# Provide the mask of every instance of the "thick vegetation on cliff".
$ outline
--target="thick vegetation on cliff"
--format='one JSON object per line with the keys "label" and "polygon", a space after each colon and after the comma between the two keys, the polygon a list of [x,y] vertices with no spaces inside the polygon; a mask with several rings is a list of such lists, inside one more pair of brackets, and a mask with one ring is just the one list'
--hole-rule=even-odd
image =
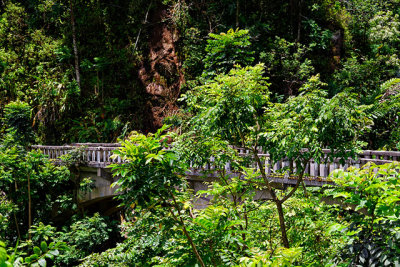
{"label": "thick vegetation on cliff", "polygon": [[[329,178],[335,183],[319,187],[306,187],[305,174],[311,160],[356,158],[361,149],[400,150],[400,2],[371,0],[291,0],[286,2],[267,0],[192,0],[111,1],[97,0],[3,0],[0,4],[0,266],[396,266],[400,265],[400,165],[396,162],[335,171]],[[94,206],[79,200],[95,186],[82,169],[84,162],[82,148],[78,148],[54,162],[40,152],[31,149],[32,144],[55,145],[87,142],[121,142],[121,148],[113,153],[122,157],[123,163],[111,165],[118,193],[114,199]],[[266,172],[266,159],[259,155],[259,147],[269,153],[268,162],[291,160],[297,168],[283,168],[279,174],[294,177],[297,181],[291,186],[277,185]],[[185,177],[188,168],[202,168],[213,158],[212,180],[205,179],[208,190],[194,192]],[[199,210],[197,202],[205,198],[209,200],[205,208]],[[259,191],[268,192],[269,197],[262,199],[254,198]],[[233,147],[240,147],[249,152],[245,158]],[[227,170],[227,164],[236,175],[232,177]]]}
{"label": "thick vegetation on cliff", "polygon": [[269,77],[270,87],[274,101],[280,102],[290,96],[298,94],[298,90],[311,75],[319,74],[330,96],[343,92],[355,93],[362,104],[369,105],[375,121],[372,131],[363,138],[372,149],[382,148],[395,149],[398,136],[398,109],[388,107],[398,91],[399,63],[400,32],[399,4],[396,0],[388,1],[363,0],[350,1],[316,0],[310,1],[292,0],[287,2],[239,0],[235,1],[187,1],[179,0],[135,1],[108,1],[50,0],[24,1],[9,0],[1,2],[0,39],[0,113],[4,112],[5,105],[11,101],[24,101],[31,106],[32,124],[37,135],[37,143],[60,144],[75,142],[110,142],[125,136],[132,130],[153,131],[160,127],[166,117],[176,115],[184,104],[177,101],[182,93],[217,74],[226,73],[235,65],[252,66],[261,62],[265,64],[265,77]]}

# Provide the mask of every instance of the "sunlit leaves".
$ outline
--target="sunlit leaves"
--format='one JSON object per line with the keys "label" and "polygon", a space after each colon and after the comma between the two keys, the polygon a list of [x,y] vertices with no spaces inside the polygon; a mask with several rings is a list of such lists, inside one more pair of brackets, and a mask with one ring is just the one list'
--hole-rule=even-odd
{"label": "sunlit leaves", "polygon": [[350,94],[341,93],[329,99],[327,93],[321,88],[326,85],[320,81],[319,76],[314,76],[300,89],[301,93],[297,96],[291,97],[284,103],[280,104],[276,104],[267,109],[266,116],[266,130],[261,135],[270,153],[273,160],[278,160],[287,158],[297,162],[299,172],[305,167],[305,162],[313,158],[318,161],[323,160],[324,155],[323,148],[331,149],[327,156],[332,160],[334,156],[340,158],[354,157],[360,146],[359,139],[360,134],[372,123],[365,113],[365,107],[359,105],[356,99]]}
{"label": "sunlit leaves", "polygon": [[302,248],[289,248],[291,249],[283,248],[279,248],[274,254],[270,252],[260,252],[255,254],[253,258],[243,257],[240,259],[240,263],[237,267],[257,267],[261,266],[276,267],[281,267],[279,266],[285,267],[294,266],[296,259],[300,257],[302,252]]}
{"label": "sunlit leaves", "polygon": [[376,165],[372,163],[360,169],[355,169],[347,171],[339,170],[335,171],[331,177],[339,186],[334,188],[333,192],[328,193],[336,198],[345,198],[345,202],[356,206],[356,209],[360,209],[365,208],[367,211],[367,215],[376,217],[383,216],[389,216],[393,215],[400,216],[400,210],[397,206],[397,203],[400,199],[400,187],[399,172],[400,168],[398,163],[393,163],[381,165]]}
{"label": "sunlit leaves", "polygon": [[398,231],[400,224],[400,210],[398,206],[400,199],[400,166],[398,162],[381,165],[370,163],[359,169],[354,168],[347,171],[339,170],[335,171],[331,176],[338,186],[325,191],[325,195],[339,199],[344,207],[353,207],[356,212],[350,215],[351,224],[347,229],[347,235],[352,239],[342,254],[342,257],[347,257],[351,259],[353,263],[361,262],[367,262],[379,265],[387,265],[394,264],[398,259],[398,253],[400,246],[400,235],[398,235]]}
{"label": "sunlit leaves", "polygon": [[226,74],[236,65],[246,66],[250,64],[254,61],[254,53],[250,49],[250,36],[248,30],[235,30],[231,29],[226,33],[217,34],[209,33],[210,38],[208,42],[206,49],[207,54],[204,60],[205,64],[205,70],[203,76],[211,78],[219,74]]}
{"label": "sunlit leaves", "polygon": [[118,181],[113,184],[117,187],[117,192],[122,192],[117,197],[122,200],[124,204],[128,206],[134,203],[146,206],[158,201],[160,197],[165,199],[169,197],[170,192],[175,190],[174,186],[180,186],[183,182],[181,177],[185,171],[185,162],[180,161],[178,155],[172,150],[168,149],[168,141],[172,134],[162,134],[168,127],[164,126],[154,134],[150,134],[147,136],[135,132],[128,140],[122,141],[120,149],[114,153],[114,158],[120,156],[122,160],[122,164],[115,164],[111,165],[114,175],[119,177]]}
{"label": "sunlit leaves", "polygon": [[207,136],[211,136],[218,137],[229,142],[233,145],[243,144],[243,136],[248,137],[248,133],[252,131],[252,127],[255,127],[260,120],[260,115],[263,111],[262,108],[268,103],[269,99],[268,84],[263,76],[264,70],[264,66],[260,64],[253,67],[238,68],[233,69],[226,75],[220,75],[203,85],[196,88],[184,96],[190,110],[195,116],[191,119],[189,123],[193,130],[197,130],[202,132]]}

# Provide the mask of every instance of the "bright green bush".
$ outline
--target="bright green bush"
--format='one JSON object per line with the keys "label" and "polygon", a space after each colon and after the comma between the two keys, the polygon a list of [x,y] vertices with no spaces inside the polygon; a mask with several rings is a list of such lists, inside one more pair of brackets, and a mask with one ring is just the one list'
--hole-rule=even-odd
{"label": "bright green bush", "polygon": [[204,60],[205,68],[203,75],[208,78],[211,78],[219,74],[227,74],[235,65],[248,66],[254,61],[254,53],[251,49],[250,35],[248,30],[235,30],[231,29],[227,32],[218,34],[209,33],[210,38],[207,43],[206,50],[207,54]]}
{"label": "bright green bush", "polygon": [[95,253],[101,251],[107,247],[115,230],[115,225],[107,219],[97,213],[90,217],[75,220],[69,227],[64,227],[63,231],[58,233],[54,239],[58,241],[64,242],[69,246],[69,250],[64,253],[57,258],[57,263],[61,265],[75,265],[82,259],[92,253]]}
{"label": "bright green bush", "polygon": [[338,255],[338,259],[347,261],[351,264],[363,264],[371,266],[383,266],[396,265],[400,264],[398,256],[400,251],[400,235],[399,231],[400,223],[400,209],[398,204],[400,200],[400,166],[398,162],[380,165],[368,164],[360,169],[353,168],[347,171],[339,170],[335,171],[331,176],[338,186],[326,190],[325,194],[339,200],[345,205],[349,205],[354,208],[356,212],[346,214],[350,225],[346,228],[350,240],[342,252]]}

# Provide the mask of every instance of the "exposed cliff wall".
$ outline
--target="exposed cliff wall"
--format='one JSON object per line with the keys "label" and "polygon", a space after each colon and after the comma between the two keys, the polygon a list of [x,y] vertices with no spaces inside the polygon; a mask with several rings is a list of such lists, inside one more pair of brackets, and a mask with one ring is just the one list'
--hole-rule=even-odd
{"label": "exposed cliff wall", "polygon": [[153,129],[161,127],[163,118],[167,116],[170,112],[177,109],[176,102],[179,95],[181,86],[184,81],[184,77],[181,68],[181,63],[177,55],[176,46],[179,36],[179,32],[168,23],[168,11],[164,8],[156,8],[149,17],[150,28],[149,26],[148,56],[146,60],[142,62],[142,66],[139,70],[139,77],[144,86],[150,99],[147,104],[151,114],[147,114],[152,118],[150,124]]}

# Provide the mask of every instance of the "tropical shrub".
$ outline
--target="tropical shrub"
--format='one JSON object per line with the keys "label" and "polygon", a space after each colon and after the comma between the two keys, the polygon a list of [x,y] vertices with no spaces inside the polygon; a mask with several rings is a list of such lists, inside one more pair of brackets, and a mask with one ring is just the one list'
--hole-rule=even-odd
{"label": "tropical shrub", "polygon": [[348,261],[349,264],[360,264],[372,266],[386,266],[399,264],[398,254],[400,250],[400,234],[398,230],[400,226],[400,211],[398,203],[400,200],[400,164],[396,162],[380,165],[370,163],[359,169],[354,168],[347,171],[341,170],[335,171],[331,176],[338,186],[326,190],[325,194],[339,200],[345,205],[349,205],[354,208],[355,212],[348,214],[346,218],[350,224],[347,228],[347,234],[350,238],[349,242],[342,253],[339,254],[339,259]]}

